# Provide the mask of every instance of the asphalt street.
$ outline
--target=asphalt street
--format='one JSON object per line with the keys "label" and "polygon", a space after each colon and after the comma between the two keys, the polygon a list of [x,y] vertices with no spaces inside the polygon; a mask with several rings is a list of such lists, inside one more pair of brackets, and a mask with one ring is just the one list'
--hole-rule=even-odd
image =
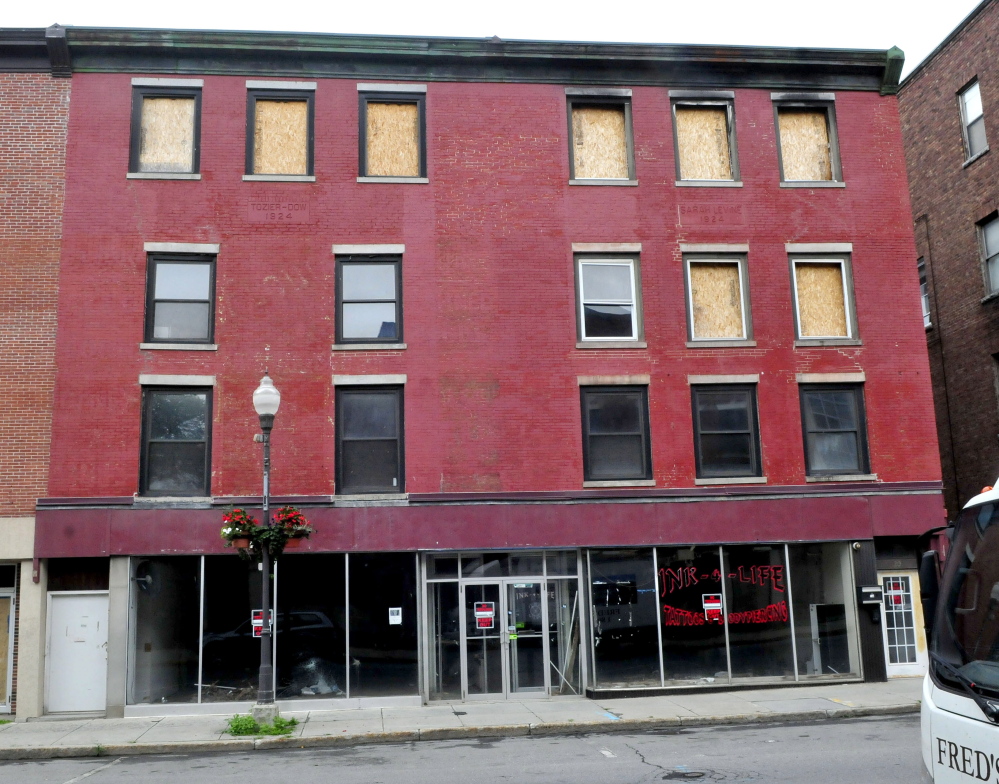
{"label": "asphalt street", "polygon": [[0,764],[0,781],[16,784],[173,784],[177,782],[257,784],[263,782],[362,784],[465,784],[469,782],[531,784],[638,784],[642,782],[683,781],[836,783],[895,784],[919,780],[919,720],[917,715],[888,718],[812,722],[807,723],[671,729],[639,734],[594,734],[554,738],[527,737],[359,746],[342,749],[124,757],[8,762]]}

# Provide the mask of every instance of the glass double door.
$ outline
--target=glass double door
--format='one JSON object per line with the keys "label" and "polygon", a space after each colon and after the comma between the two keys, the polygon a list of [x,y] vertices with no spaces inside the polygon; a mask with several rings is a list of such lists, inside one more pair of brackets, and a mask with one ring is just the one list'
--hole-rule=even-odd
{"label": "glass double door", "polygon": [[466,699],[505,698],[512,696],[547,695],[549,690],[547,633],[548,619],[542,580],[526,581],[521,578],[486,582],[464,582],[460,588],[464,622],[461,629],[461,666],[463,695]]}

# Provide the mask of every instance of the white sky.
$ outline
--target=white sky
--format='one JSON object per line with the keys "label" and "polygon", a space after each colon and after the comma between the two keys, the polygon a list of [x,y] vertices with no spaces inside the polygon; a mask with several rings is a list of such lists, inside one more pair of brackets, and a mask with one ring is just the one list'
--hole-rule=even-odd
{"label": "white sky", "polygon": [[844,0],[822,3],[811,0],[616,0],[576,0],[572,3],[549,0],[501,0],[495,4],[452,0],[340,0],[336,2],[308,0],[245,0],[239,3],[198,0],[168,0],[164,3],[138,0],[45,0],[25,3],[9,0],[0,17],[0,25],[7,27],[43,27],[55,22],[65,25],[186,29],[257,30],[439,36],[492,37],[518,39],[756,45],[886,49],[896,44],[907,54],[904,73],[908,73],[948,35],[977,4],[979,0]]}

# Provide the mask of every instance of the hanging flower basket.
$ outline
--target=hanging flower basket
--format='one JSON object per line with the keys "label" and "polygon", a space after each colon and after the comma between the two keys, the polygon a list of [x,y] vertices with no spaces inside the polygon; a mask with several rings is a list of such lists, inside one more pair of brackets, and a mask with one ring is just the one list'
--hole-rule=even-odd
{"label": "hanging flower basket", "polygon": [[236,507],[223,515],[223,524],[220,534],[225,541],[227,547],[232,547],[244,551],[250,548],[260,528],[258,521],[244,510]]}
{"label": "hanging flower basket", "polygon": [[267,525],[260,525],[257,520],[242,509],[232,509],[224,514],[221,535],[227,546],[237,549],[241,557],[260,559],[265,548],[275,559],[286,549],[298,549],[314,530],[300,510],[292,506],[285,506],[278,510]]}
{"label": "hanging flower basket", "polygon": [[230,546],[240,549],[248,549],[251,544],[251,540],[247,537],[236,537],[229,541]]}
{"label": "hanging flower basket", "polygon": [[299,549],[302,545],[305,540],[305,537],[289,537],[284,546],[284,550],[295,549]]}

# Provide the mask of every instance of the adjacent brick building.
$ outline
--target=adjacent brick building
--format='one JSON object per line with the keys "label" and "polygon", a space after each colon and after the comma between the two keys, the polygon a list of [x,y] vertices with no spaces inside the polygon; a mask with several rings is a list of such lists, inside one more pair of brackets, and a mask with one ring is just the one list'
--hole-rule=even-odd
{"label": "adjacent brick building", "polygon": [[101,641],[82,620],[107,611],[108,691],[83,693],[67,641],[52,641],[47,711],[100,709],[119,715],[231,711],[252,698],[258,653],[248,616],[260,600],[259,576],[219,540],[222,510],[260,503],[260,458],[251,394],[266,370],[284,397],[273,431],[272,494],[303,509],[317,529],[303,550],[281,556],[277,572],[277,689],[279,700],[348,704],[886,677],[918,664],[913,613],[884,639],[879,615],[857,602],[856,586],[878,584],[879,552],[903,570],[895,593],[910,602],[913,538],[943,520],[935,432],[895,96],[902,53],[198,32],[69,29],[74,98],[70,119],[53,437],[48,495],[39,501],[37,551],[53,608],[89,644]]}
{"label": "adjacent brick building", "polygon": [[999,404],[997,398],[997,359],[999,355],[999,278],[990,276],[988,258],[998,252],[995,221],[999,204],[999,162],[989,151],[989,139],[999,133],[994,107],[999,105],[999,67],[996,63],[999,5],[989,1],[981,3],[902,83],[898,94],[909,177],[917,251],[924,287],[926,334],[931,364],[946,501],[950,515],[999,476]]}
{"label": "adjacent brick building", "polygon": [[[17,710],[17,670],[19,637],[30,647],[40,637],[33,598],[38,591],[31,581],[36,498],[47,494],[51,417],[54,381],[58,280],[65,173],[65,146],[71,84],[65,58],[65,39],[62,29],[0,30],[0,380],[4,401],[0,409],[0,648],[0,714]],[[18,583],[27,594],[28,612],[20,612],[26,597],[18,595]]]}

